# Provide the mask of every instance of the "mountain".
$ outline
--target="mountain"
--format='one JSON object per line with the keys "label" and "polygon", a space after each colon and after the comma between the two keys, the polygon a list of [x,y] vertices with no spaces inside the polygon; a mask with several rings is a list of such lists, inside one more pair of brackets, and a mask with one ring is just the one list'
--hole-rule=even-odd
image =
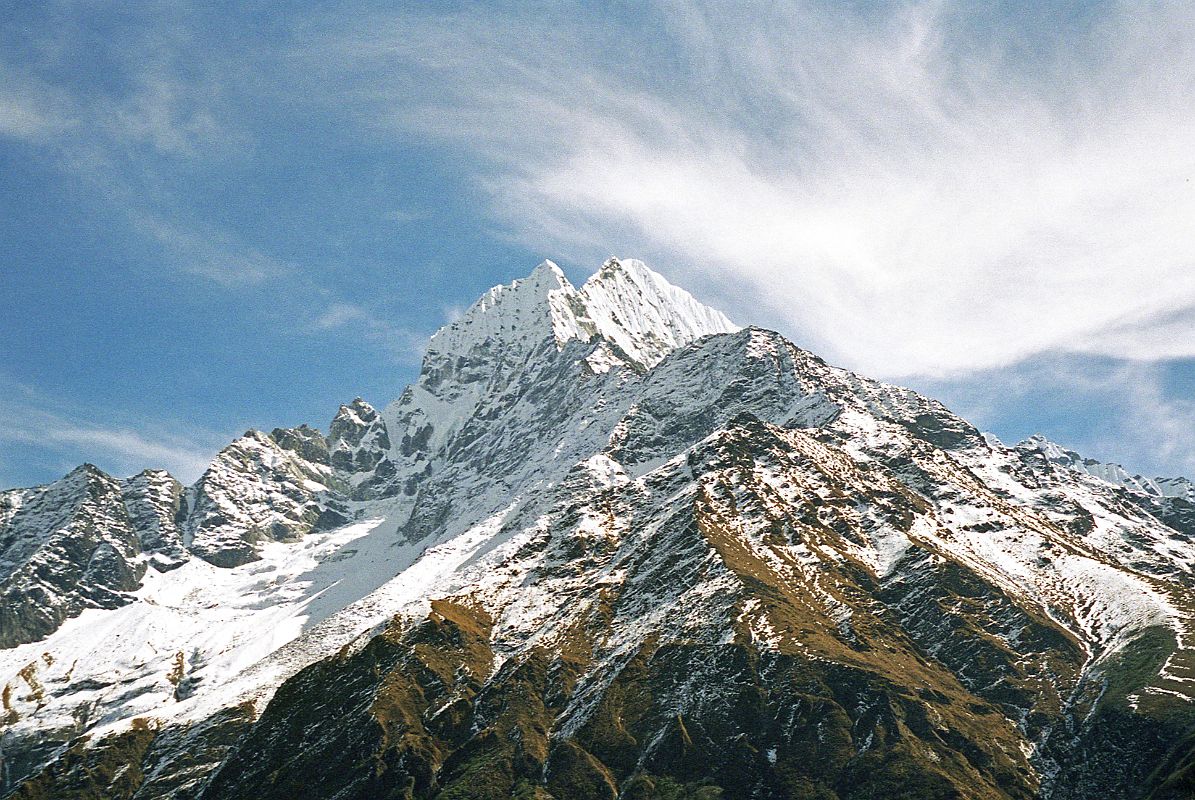
{"label": "mountain", "polygon": [[1170,482],[1126,482],[1038,439],[1007,448],[931,399],[833,367],[769,330],[738,327],[636,261],[611,259],[579,289],[548,261],[524,279],[494,289],[431,339],[418,380],[381,411],[360,399],[340,407],[326,436],[308,427],[249,433],[224,449],[196,484],[185,489],[159,471],[120,482],[87,465],[51,485],[0,494],[3,796],[147,798],[850,798],[1181,798],[1195,794],[1195,505]]}

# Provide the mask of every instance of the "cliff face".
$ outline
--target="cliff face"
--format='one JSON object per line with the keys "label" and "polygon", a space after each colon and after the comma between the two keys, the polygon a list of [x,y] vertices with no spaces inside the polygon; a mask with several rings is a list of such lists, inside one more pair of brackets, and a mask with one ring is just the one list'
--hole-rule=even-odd
{"label": "cliff face", "polygon": [[[420,380],[381,413],[359,399],[341,408],[327,438],[308,428],[249,434],[223,451],[198,484],[182,493],[160,474],[129,489],[108,478],[81,528],[79,493],[21,490],[0,503],[0,530],[13,591],[27,600],[4,643],[7,789],[13,796],[445,798],[910,797],[1189,797],[1195,669],[1190,623],[1195,562],[1185,497],[1110,477],[1033,441],[1008,449],[931,399],[834,368],[770,331],[738,328],[638,263],[612,260],[578,290],[551,264],[487,296],[432,340]],[[56,551],[56,540],[120,556],[87,557],[103,579],[78,568],[51,570],[57,599],[99,591],[114,601],[44,604],[20,582]]]}

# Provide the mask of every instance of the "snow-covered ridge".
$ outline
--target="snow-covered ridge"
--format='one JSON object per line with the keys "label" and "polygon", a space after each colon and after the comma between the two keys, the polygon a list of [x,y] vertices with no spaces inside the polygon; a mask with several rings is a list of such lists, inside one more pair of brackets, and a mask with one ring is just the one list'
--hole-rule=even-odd
{"label": "snow-covered ridge", "polygon": [[1136,492],[1157,497],[1176,497],[1195,503],[1195,483],[1184,477],[1148,477],[1138,474],[1131,474],[1119,464],[1104,462],[1085,457],[1074,451],[1066,448],[1037,433],[1016,445],[1019,449],[1039,451],[1050,462],[1064,466]]}

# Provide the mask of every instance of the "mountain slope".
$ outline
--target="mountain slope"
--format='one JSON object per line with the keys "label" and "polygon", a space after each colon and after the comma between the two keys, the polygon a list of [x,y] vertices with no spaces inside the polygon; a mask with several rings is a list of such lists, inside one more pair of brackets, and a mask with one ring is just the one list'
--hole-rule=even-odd
{"label": "mountain slope", "polygon": [[[187,492],[156,491],[163,514],[134,513],[99,526],[125,545],[132,575],[114,608],[79,607],[4,651],[7,785],[12,796],[235,797],[644,797],[706,796],[749,797],[1180,797],[1191,772],[1195,550],[1182,499],[1103,479],[1031,444],[1006,449],[933,400],[832,367],[770,331],[738,328],[637,262],[610,260],[578,290],[548,261],[523,280],[493,290],[431,341],[419,380],[380,413],[360,399],[340,408],[327,438],[308,428],[246,434]],[[21,490],[0,515],[6,558],[16,576],[57,541],[21,515],[36,490]],[[39,514],[65,514],[78,505],[64,500]]]}

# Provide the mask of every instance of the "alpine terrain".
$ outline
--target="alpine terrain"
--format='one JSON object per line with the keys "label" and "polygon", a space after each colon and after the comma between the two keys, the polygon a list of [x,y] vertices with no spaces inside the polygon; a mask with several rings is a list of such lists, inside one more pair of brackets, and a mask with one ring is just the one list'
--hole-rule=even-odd
{"label": "alpine terrain", "polygon": [[326,434],[308,427],[248,432],[223,450],[192,487],[157,469],[122,479],[85,464],[50,485],[0,492],[0,796],[17,798],[535,800],[723,798],[983,798],[1195,798],[1195,486],[1182,479],[1142,479],[1037,438],[1007,447],[925,396],[832,367],[768,329],[740,328],[636,261],[611,259],[578,289],[550,262],[487,295],[431,339],[418,380],[382,410],[358,399],[340,408]]}

